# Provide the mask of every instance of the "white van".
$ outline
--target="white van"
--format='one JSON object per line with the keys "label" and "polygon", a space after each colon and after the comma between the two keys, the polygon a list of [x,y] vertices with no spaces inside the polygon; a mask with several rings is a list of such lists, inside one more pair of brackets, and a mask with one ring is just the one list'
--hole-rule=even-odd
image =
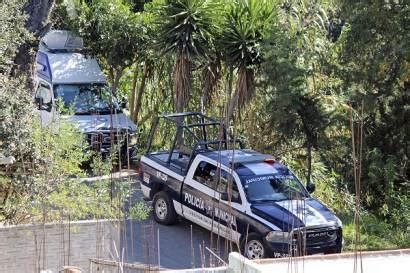
{"label": "white van", "polygon": [[123,112],[122,108],[113,95],[107,83],[106,77],[101,70],[96,59],[88,57],[84,54],[83,42],[81,38],[75,36],[67,31],[55,30],[49,32],[41,39],[36,60],[36,86],[35,99],[40,115],[42,125],[47,125],[57,121],[62,118],[74,123],[82,132],[86,134],[91,148],[99,152],[104,156],[109,154],[114,144],[119,144],[121,157],[136,156],[137,127]]}

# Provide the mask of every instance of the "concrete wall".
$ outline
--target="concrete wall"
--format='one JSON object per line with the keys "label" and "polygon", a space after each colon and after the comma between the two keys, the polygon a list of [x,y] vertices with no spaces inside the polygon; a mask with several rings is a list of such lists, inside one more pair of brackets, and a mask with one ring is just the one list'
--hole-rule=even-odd
{"label": "concrete wall", "polygon": [[110,253],[116,254],[114,244],[119,247],[119,230],[112,222],[105,220],[97,221],[82,221],[67,223],[51,224],[47,224],[43,226],[30,225],[8,226],[0,226],[0,273],[23,273],[39,272],[47,269],[57,273],[65,265],[72,265],[82,268],[85,272],[89,272],[89,258],[114,258]]}
{"label": "concrete wall", "polygon": [[156,267],[149,267],[146,265],[134,263],[132,264],[115,261],[110,261],[99,259],[92,259],[92,261],[89,273],[116,273],[120,272],[127,273],[236,273],[233,271],[228,271],[228,267],[200,268],[189,269],[175,270],[162,269],[160,270]]}
{"label": "concrete wall", "polygon": [[[362,252],[361,254],[349,253],[314,256],[294,257],[274,259],[265,259],[253,261],[247,259],[237,253],[230,253],[229,258],[229,273],[284,273],[293,272],[316,273],[330,273],[362,272],[381,273],[392,272],[396,273],[405,272],[409,272],[410,264],[410,249],[402,249],[400,250],[374,251]],[[356,266],[356,272],[354,269]]]}

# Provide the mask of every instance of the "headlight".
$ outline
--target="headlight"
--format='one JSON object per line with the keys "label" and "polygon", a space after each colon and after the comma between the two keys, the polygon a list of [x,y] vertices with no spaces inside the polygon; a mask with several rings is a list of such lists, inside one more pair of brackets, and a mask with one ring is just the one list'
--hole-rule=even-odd
{"label": "headlight", "polygon": [[128,144],[129,146],[133,146],[137,144],[138,140],[138,138],[137,134],[130,134],[128,137]]}
{"label": "headlight", "polygon": [[340,219],[336,216],[335,215],[336,221],[333,223],[335,223],[337,227],[341,227],[342,229],[343,225],[343,224]]}
{"label": "headlight", "polygon": [[337,217],[337,222],[339,226],[339,227],[343,227],[343,224],[341,220]]}
{"label": "headlight", "polygon": [[272,242],[285,243],[289,242],[291,232],[276,231],[272,231],[268,233],[265,238],[266,238],[267,241]]}

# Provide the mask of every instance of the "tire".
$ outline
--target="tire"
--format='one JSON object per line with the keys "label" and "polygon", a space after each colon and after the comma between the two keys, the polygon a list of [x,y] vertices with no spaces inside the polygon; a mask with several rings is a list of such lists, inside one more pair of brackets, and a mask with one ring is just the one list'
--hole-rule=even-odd
{"label": "tire", "polygon": [[166,192],[162,191],[155,194],[153,200],[153,212],[155,221],[159,223],[159,224],[168,225],[174,224],[177,218],[177,217],[172,200]]}
{"label": "tire", "polygon": [[262,240],[261,236],[256,233],[250,233],[247,239],[243,238],[241,245],[241,251],[243,251],[243,254],[246,258],[251,259],[260,259],[265,258],[269,256],[267,247],[265,245]]}

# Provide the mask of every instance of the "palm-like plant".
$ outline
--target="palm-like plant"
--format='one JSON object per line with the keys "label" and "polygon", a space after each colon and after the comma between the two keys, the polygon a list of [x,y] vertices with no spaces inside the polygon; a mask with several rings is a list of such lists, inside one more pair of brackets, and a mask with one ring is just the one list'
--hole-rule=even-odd
{"label": "palm-like plant", "polygon": [[237,79],[235,92],[230,101],[228,109],[228,118],[231,118],[237,106],[241,107],[252,97],[254,90],[254,76],[256,69],[262,61],[261,44],[263,40],[265,32],[275,14],[275,0],[234,0],[228,7],[229,10],[219,45],[223,52],[227,63],[230,67],[237,70]]}
{"label": "palm-like plant", "polygon": [[215,17],[218,6],[212,0],[166,0],[165,5],[160,9],[159,18],[160,29],[158,39],[158,44],[163,53],[172,53],[176,58],[174,73],[174,87],[176,112],[182,112],[188,103],[191,91],[192,72],[193,62],[195,58],[206,57],[213,40],[213,32],[216,27],[215,22]]}

